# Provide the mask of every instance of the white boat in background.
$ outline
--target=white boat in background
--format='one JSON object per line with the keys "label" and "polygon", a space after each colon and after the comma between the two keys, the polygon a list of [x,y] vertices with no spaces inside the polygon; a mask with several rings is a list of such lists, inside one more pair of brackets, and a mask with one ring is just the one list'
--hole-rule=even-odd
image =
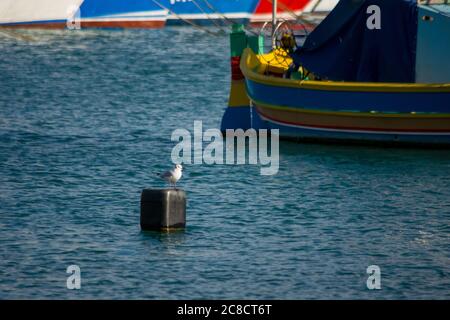
{"label": "white boat in background", "polygon": [[303,13],[327,13],[334,9],[339,1],[340,0],[313,0],[309,2],[309,3],[304,9]]}
{"label": "white boat in background", "polygon": [[82,4],[83,0],[7,0],[0,0],[0,27],[54,28],[65,28],[67,21],[72,18],[77,9]]}
{"label": "white boat in background", "polygon": [[78,20],[80,28],[157,28],[164,27],[167,17],[167,12],[150,0],[0,0],[0,27],[33,28],[47,28],[51,29],[56,28],[62,29],[74,24]]}
{"label": "white boat in background", "polygon": [[[70,23],[74,22],[79,18],[80,28],[159,28],[164,27],[166,23],[171,24],[185,24],[188,20],[201,25],[214,25],[216,20],[222,20],[226,19],[246,24],[251,19],[252,23],[270,20],[270,12],[272,0],[265,0],[260,2],[255,0],[154,0],[0,0],[0,27],[33,28],[66,28]],[[286,9],[285,12],[280,12],[280,18],[291,19],[302,14],[322,17],[334,8],[338,0],[279,0],[280,10]]]}

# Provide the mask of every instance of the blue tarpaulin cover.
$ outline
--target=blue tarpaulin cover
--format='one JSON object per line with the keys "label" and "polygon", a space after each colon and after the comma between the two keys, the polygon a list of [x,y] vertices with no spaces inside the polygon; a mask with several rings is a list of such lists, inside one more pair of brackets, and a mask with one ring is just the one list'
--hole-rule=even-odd
{"label": "blue tarpaulin cover", "polygon": [[[417,5],[416,0],[341,0],[335,8],[307,38],[303,46],[293,54],[294,62],[298,65],[302,65],[315,74],[325,79],[337,81],[382,82],[415,82],[415,70],[417,27]],[[380,8],[381,18],[381,29],[370,30],[367,26],[367,21],[372,14],[366,12],[370,5],[376,5]]]}

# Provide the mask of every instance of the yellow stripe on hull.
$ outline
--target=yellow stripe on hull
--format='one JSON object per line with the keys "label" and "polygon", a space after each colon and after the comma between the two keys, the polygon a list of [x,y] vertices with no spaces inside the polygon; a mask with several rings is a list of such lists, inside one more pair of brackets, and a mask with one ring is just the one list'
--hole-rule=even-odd
{"label": "yellow stripe on hull", "polygon": [[[240,68],[245,77],[260,84],[284,87],[299,88],[315,90],[332,91],[372,92],[409,92],[413,93],[422,92],[450,92],[450,83],[440,84],[426,84],[404,83],[377,83],[355,82],[318,81],[285,79],[281,78],[265,76],[264,73],[269,67],[264,56],[258,56],[249,48],[244,50],[241,60]],[[279,73],[286,71],[289,67],[279,64],[275,67]]]}

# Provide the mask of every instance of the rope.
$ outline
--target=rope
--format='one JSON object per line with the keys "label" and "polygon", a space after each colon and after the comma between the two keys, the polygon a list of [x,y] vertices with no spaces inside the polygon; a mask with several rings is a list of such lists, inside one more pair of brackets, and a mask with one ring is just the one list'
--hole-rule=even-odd
{"label": "rope", "polygon": [[202,0],[210,9],[221,16],[224,20],[225,21],[229,22],[229,24],[234,24],[235,22],[227,17],[222,13],[220,11],[216,10],[214,6],[213,6],[206,0]]}
{"label": "rope", "polygon": [[316,0],[318,1],[314,4],[312,10],[311,8],[311,13],[314,13],[316,9],[317,9],[320,4],[322,0]]}
{"label": "rope", "polygon": [[195,0],[192,0],[192,2],[202,13],[206,15],[209,20],[211,20],[211,21],[214,25],[222,30],[223,33],[223,31],[222,26],[215,21],[215,19],[211,19],[208,13],[204,11],[204,10],[200,5],[199,6]]}
{"label": "rope", "polygon": [[[298,15],[291,9],[285,4],[280,1],[277,2],[277,7],[281,9],[291,15],[294,19],[299,21],[304,24],[307,23],[307,24],[311,24],[312,22],[309,21]],[[273,0],[266,0],[268,1],[273,4]]]}
{"label": "rope", "polygon": [[183,18],[172,10],[166,7],[156,0],[150,0],[152,1],[157,5],[164,10],[166,10],[179,19],[188,24],[194,27],[211,35],[218,36],[219,34],[211,31],[196,24],[189,20]]}
{"label": "rope", "polygon": [[[217,10],[214,6],[210,4],[208,0],[202,0],[208,7],[210,9],[216,13],[221,16],[224,21],[228,22],[229,26],[230,25],[237,23],[231,19],[230,19],[227,17],[221,12]],[[248,29],[244,26],[244,30],[254,35],[258,35],[258,33]]]}
{"label": "rope", "polygon": [[[291,15],[294,19],[298,19],[300,17],[294,12],[286,5],[279,0],[277,2],[277,8],[279,8]],[[270,3],[273,4],[273,0],[266,0]]]}

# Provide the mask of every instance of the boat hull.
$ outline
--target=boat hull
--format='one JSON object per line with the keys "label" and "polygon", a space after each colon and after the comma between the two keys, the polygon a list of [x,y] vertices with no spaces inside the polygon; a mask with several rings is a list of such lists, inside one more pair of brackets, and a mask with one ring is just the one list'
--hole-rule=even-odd
{"label": "boat hull", "polygon": [[161,28],[165,26],[167,16],[167,12],[152,1],[146,0],[124,1],[126,0],[85,0],[80,8],[81,28]]}
{"label": "boat hull", "polygon": [[[146,29],[163,28],[167,22],[163,19],[151,20],[108,20],[89,20],[91,19],[83,20],[83,18],[80,22],[80,28],[103,28],[107,29],[112,28],[129,28]],[[40,22],[28,23],[17,23],[0,25],[0,28],[11,29],[9,28],[18,29],[67,29],[67,21],[65,20],[63,21]]]}
{"label": "boat hull", "polygon": [[111,21],[113,20],[105,21],[85,21],[81,20],[81,28],[127,28],[134,29],[132,28],[145,29],[162,28],[166,25],[164,20],[145,20],[141,21],[137,20],[125,21]]}
{"label": "boat hull", "polygon": [[66,22],[70,17],[80,6],[83,0],[36,0],[32,1],[26,0],[0,0],[0,28],[35,28],[58,29],[62,29],[66,27]]}
{"label": "boat hull", "polygon": [[34,1],[31,5],[28,0],[5,0],[0,5],[0,27],[7,28],[61,29],[67,28],[70,22],[71,28],[76,22],[77,27],[86,28],[161,28],[165,26],[168,12],[151,1],[145,0],[128,1],[124,0],[41,0]]}
{"label": "boat hull", "polygon": [[350,113],[320,113],[298,110],[293,111],[274,109],[270,107],[256,104],[254,106],[259,116],[266,122],[266,126],[270,129],[279,129],[281,136],[287,139],[310,140],[322,141],[331,140],[345,142],[365,142],[399,144],[409,144],[450,145],[450,116],[438,115],[434,117],[407,116],[401,117],[383,115],[378,117],[367,115],[363,116]]}
{"label": "boat hull", "polygon": [[377,142],[399,144],[445,145],[450,147],[450,84],[423,85],[417,84],[350,83],[294,80],[278,78],[257,73],[257,57],[247,49],[242,58],[240,67],[245,77],[246,90],[252,105],[267,127],[271,129],[279,129],[281,137],[293,139],[318,140],[329,140],[347,142]]}
{"label": "boat hull", "polygon": [[65,29],[67,24],[66,20],[62,21],[50,21],[28,22],[10,23],[4,24],[0,24],[0,28],[9,29]]}

